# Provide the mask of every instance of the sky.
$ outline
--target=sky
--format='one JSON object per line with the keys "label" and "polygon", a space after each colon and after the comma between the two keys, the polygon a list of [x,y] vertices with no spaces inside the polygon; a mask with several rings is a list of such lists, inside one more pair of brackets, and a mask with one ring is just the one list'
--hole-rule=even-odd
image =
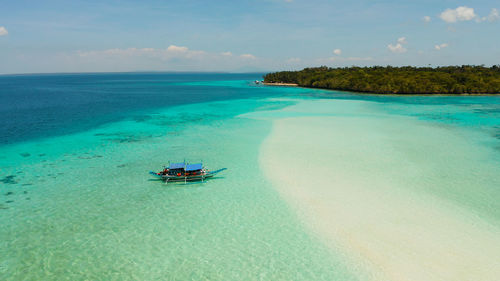
{"label": "sky", "polygon": [[460,65],[464,64],[487,65],[500,64],[500,0],[453,1],[407,0],[362,1],[335,0],[216,0],[206,1],[197,0],[169,1],[149,0],[138,1],[120,0],[81,1],[59,0],[32,1],[18,0],[0,0],[0,74],[28,73],[153,71],[196,71],[241,72],[291,70],[324,65],[332,67],[383,65],[410,65],[421,66]]}

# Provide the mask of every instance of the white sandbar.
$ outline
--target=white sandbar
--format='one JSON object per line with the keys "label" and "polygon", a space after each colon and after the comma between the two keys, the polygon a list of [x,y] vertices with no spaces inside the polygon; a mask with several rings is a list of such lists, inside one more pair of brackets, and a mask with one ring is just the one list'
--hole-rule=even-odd
{"label": "white sandbar", "polygon": [[[276,118],[271,134],[262,145],[260,155],[261,167],[277,189],[304,221],[333,251],[343,253],[355,268],[359,269],[361,279],[376,280],[498,280],[500,273],[500,230],[498,222],[446,195],[446,188],[452,195],[455,188],[461,192],[480,192],[499,182],[500,169],[484,163],[489,151],[471,145],[468,141],[452,131],[408,118],[389,118],[383,115],[364,114],[362,107],[358,108],[348,101],[311,101],[284,110],[303,113],[309,110],[325,116],[305,116]],[[354,108],[358,114],[349,115]]]}

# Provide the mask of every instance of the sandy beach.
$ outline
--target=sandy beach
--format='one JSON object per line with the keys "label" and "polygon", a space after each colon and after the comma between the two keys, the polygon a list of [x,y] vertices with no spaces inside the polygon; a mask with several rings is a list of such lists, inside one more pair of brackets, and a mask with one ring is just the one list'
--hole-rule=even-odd
{"label": "sandy beach", "polygon": [[[323,101],[303,102],[283,110],[281,116],[289,116],[275,119],[272,133],[261,146],[260,161],[262,169],[283,197],[297,213],[305,225],[318,235],[332,251],[342,252],[358,271],[362,280],[499,280],[500,233],[489,193],[499,181],[500,169],[487,163],[488,149],[475,146],[456,132],[409,118],[397,118],[369,113],[368,108],[349,101]],[[482,203],[490,206],[491,210],[474,208]],[[313,114],[324,116],[306,116]]]}
{"label": "sandy beach", "polygon": [[262,84],[269,86],[280,86],[295,87],[299,85],[295,83],[277,83],[263,82]]}

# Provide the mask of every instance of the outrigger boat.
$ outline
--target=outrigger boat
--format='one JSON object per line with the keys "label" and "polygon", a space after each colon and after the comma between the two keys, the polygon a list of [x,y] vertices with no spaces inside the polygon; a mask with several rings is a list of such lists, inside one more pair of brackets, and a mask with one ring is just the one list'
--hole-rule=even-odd
{"label": "outrigger boat", "polygon": [[156,172],[150,171],[150,174],[165,181],[166,183],[171,182],[183,182],[187,183],[189,181],[203,181],[214,176],[218,173],[227,169],[225,168],[213,171],[209,171],[208,169],[204,168],[202,163],[188,164],[184,162],[179,163],[171,163],[160,172]]}

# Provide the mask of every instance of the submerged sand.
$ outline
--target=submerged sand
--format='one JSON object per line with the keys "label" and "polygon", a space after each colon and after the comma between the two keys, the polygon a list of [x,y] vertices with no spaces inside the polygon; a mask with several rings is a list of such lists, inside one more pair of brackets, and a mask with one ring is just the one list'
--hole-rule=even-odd
{"label": "submerged sand", "polygon": [[[500,182],[500,168],[490,158],[490,149],[480,146],[456,131],[410,118],[390,116],[374,111],[368,105],[350,101],[325,100],[303,102],[273,114],[273,131],[262,145],[260,153],[260,166],[276,188],[302,219],[334,252],[343,254],[364,280],[497,280],[500,275],[500,229],[492,191]],[[261,114],[267,118],[271,115]]]}

